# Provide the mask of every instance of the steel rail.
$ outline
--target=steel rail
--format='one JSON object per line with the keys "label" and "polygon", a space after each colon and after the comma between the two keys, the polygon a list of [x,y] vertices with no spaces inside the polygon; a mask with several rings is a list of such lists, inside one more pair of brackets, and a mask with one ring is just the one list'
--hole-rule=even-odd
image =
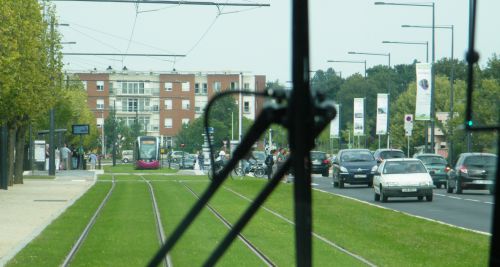
{"label": "steel rail", "polygon": [[112,185],[110,189],[105,197],[97,209],[87,225],[78,239],[75,243],[70,251],[66,257],[62,265],[60,266],[66,267],[70,264],[76,254],[88,235],[98,216],[105,205],[109,199],[114,189],[116,184],[114,174],[112,177]]}

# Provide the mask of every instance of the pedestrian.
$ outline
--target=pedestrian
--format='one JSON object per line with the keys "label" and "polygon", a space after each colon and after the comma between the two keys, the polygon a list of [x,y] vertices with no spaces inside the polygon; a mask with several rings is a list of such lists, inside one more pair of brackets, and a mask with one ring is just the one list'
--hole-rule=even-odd
{"label": "pedestrian", "polygon": [[198,161],[199,169],[203,171],[204,169],[204,156],[202,151],[198,151]]}
{"label": "pedestrian", "polygon": [[[287,157],[287,152],[285,148],[281,148],[280,151],[277,156],[277,169],[279,169],[283,166],[285,161]],[[282,178],[283,178],[282,181],[286,183],[287,181],[287,174],[285,173]]]}
{"label": "pedestrian", "polygon": [[62,165],[62,169],[66,170],[70,170],[71,169],[70,160],[72,154],[71,150],[67,147],[67,144],[64,144],[64,147],[62,148],[60,154],[61,152]]}
{"label": "pedestrian", "polygon": [[45,170],[48,171],[49,169],[49,155],[50,157],[49,150],[49,144],[46,144],[45,149]]}
{"label": "pedestrian", "polygon": [[267,175],[268,179],[271,179],[273,173],[273,169],[274,161],[273,155],[275,152],[275,150],[271,150],[271,151],[267,156],[265,160],[266,168]]}
{"label": "pedestrian", "polygon": [[58,171],[60,170],[60,151],[58,147],[56,145],[55,149],[54,154],[55,152],[55,170]]}
{"label": "pedestrian", "polygon": [[90,166],[91,171],[96,169],[97,155],[93,152],[91,152],[89,156]]}

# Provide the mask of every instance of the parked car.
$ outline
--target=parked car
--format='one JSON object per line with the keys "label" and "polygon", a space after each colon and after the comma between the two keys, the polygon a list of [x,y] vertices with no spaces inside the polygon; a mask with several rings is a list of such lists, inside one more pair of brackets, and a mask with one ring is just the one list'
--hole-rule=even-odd
{"label": "parked car", "polygon": [[438,189],[442,186],[446,187],[447,181],[447,172],[451,169],[448,163],[444,157],[438,154],[415,154],[413,157],[422,161],[422,162],[426,167],[428,171],[434,171],[434,174],[431,175],[434,184]]}
{"label": "parked car", "polygon": [[458,194],[462,193],[464,189],[488,189],[492,195],[495,190],[496,167],[497,159],[497,155],[488,153],[461,153],[454,168],[448,172],[447,188],[447,192],[451,194],[454,190]]}
{"label": "parked car", "polygon": [[179,168],[182,169],[194,169],[194,166],[197,158],[196,155],[190,154],[186,154],[184,157],[184,159],[182,159],[182,156],[179,160]]}
{"label": "parked car", "polygon": [[373,173],[376,169],[377,163],[373,156],[368,149],[343,149],[345,150],[340,150],[332,165],[333,179],[333,186],[343,188],[345,183],[354,184],[367,184],[370,188],[372,185],[373,177]]}
{"label": "parked car", "polygon": [[373,154],[373,155],[379,165],[384,159],[397,158],[404,158],[406,157],[403,151],[398,149],[377,149]]}
{"label": "parked car", "polygon": [[383,161],[375,172],[373,181],[374,195],[374,200],[377,201],[387,202],[389,197],[417,197],[420,201],[425,197],[427,201],[433,201],[433,190],[434,186],[431,176],[421,161],[416,159],[395,158],[397,159],[387,159]]}
{"label": "parked car", "polygon": [[323,177],[328,177],[329,173],[330,163],[325,152],[317,151],[312,151],[310,152],[311,164],[311,173],[316,174],[322,174]]}
{"label": "parked car", "polygon": [[185,157],[189,155],[189,153],[188,152],[180,151],[171,151],[170,158],[171,156],[171,162],[176,163],[181,163],[181,160],[183,156]]}
{"label": "parked car", "polygon": [[133,160],[133,150],[123,150],[122,153],[122,157],[121,159],[123,163],[127,163]]}

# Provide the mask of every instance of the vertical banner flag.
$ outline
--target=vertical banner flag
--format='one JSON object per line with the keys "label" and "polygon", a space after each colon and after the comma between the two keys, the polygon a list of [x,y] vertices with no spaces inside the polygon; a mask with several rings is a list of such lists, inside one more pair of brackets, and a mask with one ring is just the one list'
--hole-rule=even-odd
{"label": "vertical banner flag", "polygon": [[353,123],[354,129],[354,135],[357,136],[364,135],[364,98],[354,98],[354,106],[353,110],[354,114],[354,119]]}
{"label": "vertical banner flag", "polygon": [[337,110],[337,114],[333,120],[331,120],[330,125],[330,138],[339,138],[339,133],[340,109],[340,105],[338,104],[334,104],[335,109]]}
{"label": "vertical banner flag", "polygon": [[376,134],[379,135],[383,135],[387,134],[388,114],[388,94],[377,94],[377,108],[376,129]]}
{"label": "vertical banner flag", "polygon": [[431,78],[431,64],[427,63],[417,63],[416,66],[416,80],[417,86],[416,97],[416,101],[415,120],[430,120],[431,108],[431,93],[433,89],[431,86],[432,83]]}

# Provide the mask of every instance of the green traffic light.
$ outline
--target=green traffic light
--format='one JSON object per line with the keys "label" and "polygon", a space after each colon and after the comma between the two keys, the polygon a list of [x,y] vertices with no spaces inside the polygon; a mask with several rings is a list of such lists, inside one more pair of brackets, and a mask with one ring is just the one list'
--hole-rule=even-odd
{"label": "green traffic light", "polygon": [[473,124],[472,120],[469,120],[467,124],[468,124],[468,125],[470,128]]}

